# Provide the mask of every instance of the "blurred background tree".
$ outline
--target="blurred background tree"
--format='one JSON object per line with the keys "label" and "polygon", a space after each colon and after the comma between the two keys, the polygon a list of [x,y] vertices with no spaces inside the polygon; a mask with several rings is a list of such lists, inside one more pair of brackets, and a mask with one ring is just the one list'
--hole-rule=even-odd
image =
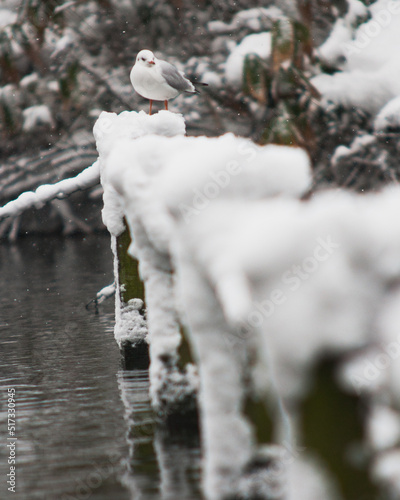
{"label": "blurred background tree", "polygon": [[[319,106],[319,95],[310,83],[310,77],[321,69],[315,58],[315,48],[327,38],[336,19],[344,15],[348,7],[347,1],[332,2],[328,0],[286,0],[282,2],[251,0],[228,2],[221,0],[200,0],[194,4],[186,0],[48,0],[3,0],[0,10],[0,206],[18,196],[21,192],[77,174],[97,157],[91,128],[101,111],[120,112],[126,110],[148,109],[146,102],[133,92],[129,79],[130,69],[139,50],[150,47],[159,56],[177,64],[190,78],[206,80],[209,85],[198,97],[178,97],[172,104],[172,111],[184,113],[189,135],[220,135],[228,131],[249,137],[262,144],[271,142],[305,147],[316,164],[321,165],[322,179],[333,182],[326,167],[327,157],[344,138],[351,140],[350,126],[355,121],[363,128],[365,118],[352,116],[345,131],[342,117],[337,111],[328,113]],[[249,52],[243,62],[241,80],[235,85],[226,80],[226,65],[232,51],[249,35],[269,33],[271,37],[271,51],[268,57]],[[96,230],[102,228],[100,217],[101,189],[92,189],[70,202],[70,209]],[[50,224],[44,210],[23,217],[14,230],[14,234],[43,230],[44,227],[65,229],[65,218],[56,207],[51,213],[59,218],[59,224]],[[324,123],[332,121],[339,132],[327,137]],[[0,224],[0,238],[8,235],[11,225],[10,221]],[[75,230],[82,231],[81,224],[75,224]]]}

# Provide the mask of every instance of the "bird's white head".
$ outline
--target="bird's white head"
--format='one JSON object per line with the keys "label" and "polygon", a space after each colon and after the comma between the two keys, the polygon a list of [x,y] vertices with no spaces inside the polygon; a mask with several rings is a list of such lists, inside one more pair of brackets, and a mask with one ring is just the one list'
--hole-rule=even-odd
{"label": "bird's white head", "polygon": [[149,67],[155,65],[156,58],[155,57],[152,51],[148,50],[144,49],[146,50],[141,50],[137,55],[136,59],[136,63],[142,65]]}

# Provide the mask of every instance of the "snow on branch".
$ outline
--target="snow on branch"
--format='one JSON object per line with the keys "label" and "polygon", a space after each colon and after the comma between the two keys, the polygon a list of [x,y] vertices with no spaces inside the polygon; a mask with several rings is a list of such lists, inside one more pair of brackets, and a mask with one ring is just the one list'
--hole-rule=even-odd
{"label": "snow on branch", "polygon": [[64,198],[76,191],[85,189],[94,186],[98,184],[100,175],[99,163],[97,159],[94,164],[84,170],[75,177],[65,179],[55,184],[45,184],[40,186],[34,191],[28,191],[24,192],[16,199],[9,202],[0,209],[0,220],[10,217],[16,217],[26,210],[32,207],[40,207],[44,204],[56,198]]}

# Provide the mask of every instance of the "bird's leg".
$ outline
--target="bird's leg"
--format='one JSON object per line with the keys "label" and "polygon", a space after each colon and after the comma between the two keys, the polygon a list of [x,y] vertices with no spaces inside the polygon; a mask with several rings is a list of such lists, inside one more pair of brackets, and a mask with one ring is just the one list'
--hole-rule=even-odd
{"label": "bird's leg", "polygon": [[153,114],[152,113],[152,105],[153,101],[151,100],[150,99],[150,104],[149,115]]}
{"label": "bird's leg", "polygon": [[168,100],[166,100],[164,101],[165,105],[165,110],[168,110]]}

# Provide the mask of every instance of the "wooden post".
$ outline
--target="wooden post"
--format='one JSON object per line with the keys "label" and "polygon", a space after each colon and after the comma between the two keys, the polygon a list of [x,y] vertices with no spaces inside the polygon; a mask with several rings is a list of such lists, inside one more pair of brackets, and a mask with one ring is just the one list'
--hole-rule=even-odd
{"label": "wooden post", "polygon": [[[116,293],[119,293],[121,307],[126,307],[128,303],[131,299],[141,299],[144,304],[145,297],[144,290],[144,286],[139,276],[138,265],[138,261],[128,254],[128,249],[131,242],[131,237],[129,228],[125,220],[125,229],[122,234],[117,237],[117,242],[116,246],[118,263],[118,285]],[[141,341],[134,344],[128,341],[124,341],[121,345],[122,364],[124,369],[147,369],[149,365],[149,352],[147,342]],[[140,312],[143,316],[145,307]]]}
{"label": "wooden post", "polygon": [[139,276],[138,267],[138,261],[128,254],[128,249],[131,242],[131,237],[129,228],[125,222],[125,229],[123,233],[117,237],[117,246],[118,268],[121,301],[126,304],[127,304],[130,299],[138,298],[144,301],[144,286]]}

